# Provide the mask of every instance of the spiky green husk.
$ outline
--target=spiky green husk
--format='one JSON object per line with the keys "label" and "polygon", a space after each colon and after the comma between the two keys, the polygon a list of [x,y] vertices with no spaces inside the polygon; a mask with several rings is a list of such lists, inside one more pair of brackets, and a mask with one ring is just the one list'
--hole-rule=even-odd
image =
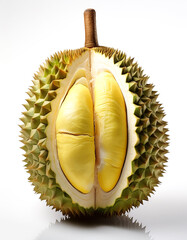
{"label": "spiky green husk", "polygon": [[[50,159],[48,157],[48,151],[46,145],[46,135],[45,131],[48,124],[47,119],[47,115],[51,110],[51,106],[50,102],[56,97],[56,91],[59,87],[61,82],[66,76],[68,71],[68,67],[75,58],[81,55],[84,49],[82,49],[75,51],[66,51],[57,53],[45,62],[44,66],[41,66],[38,73],[34,76],[33,85],[28,93],[29,97],[24,105],[26,112],[23,112],[23,116],[21,119],[24,123],[21,127],[21,134],[23,146],[22,148],[25,152],[24,157],[25,155],[26,168],[30,175],[29,179],[34,186],[34,190],[38,193],[40,193],[40,200],[46,200],[47,204],[58,210],[62,210],[64,214],[71,215],[75,215],[86,214],[86,210],[77,204],[73,203],[70,196],[61,190],[60,186],[56,182],[55,174],[51,169]],[[88,213],[92,213],[93,209],[89,209]]]}
{"label": "spiky green husk", "polygon": [[147,84],[148,77],[144,74],[142,69],[138,65],[137,63],[133,63],[133,59],[129,57],[128,59],[124,53],[110,49],[108,54],[107,48],[98,48],[95,50],[103,54],[104,54],[110,58],[114,57],[114,64],[118,64],[121,69],[122,74],[126,76],[126,82],[129,83],[129,91],[133,93],[133,103],[137,106],[134,113],[138,119],[136,125],[137,129],[136,130],[139,140],[138,144],[135,147],[137,153],[135,158],[132,162],[132,173],[128,180],[128,187],[123,190],[121,196],[115,201],[114,205],[103,209],[97,209],[102,213],[108,215],[121,214],[129,210],[133,207],[138,207],[144,200],[148,200],[149,195],[154,192],[156,186],[160,183],[158,178],[162,176],[166,165],[167,160],[166,153],[168,152],[167,148],[169,139],[167,134],[168,130],[166,127],[167,123],[162,120],[165,115],[162,107],[157,100],[158,95],[156,91],[153,91],[153,84]]}
{"label": "spiky green husk", "polygon": [[68,71],[68,67],[74,59],[81,55],[87,49],[81,49],[73,51],[66,51],[56,54],[46,61],[45,65],[39,68],[39,72],[34,76],[33,85],[28,93],[29,97],[24,105],[26,109],[21,119],[24,123],[21,127],[21,134],[23,145],[26,167],[30,175],[29,179],[34,186],[34,190],[39,193],[42,200],[46,200],[47,204],[51,206],[57,210],[61,210],[64,214],[71,215],[90,215],[97,214],[108,215],[121,214],[129,210],[133,207],[137,207],[153,193],[154,189],[159,183],[158,177],[162,176],[167,158],[165,155],[167,153],[168,139],[166,124],[162,119],[164,115],[163,109],[157,101],[157,94],[153,90],[153,85],[147,83],[148,77],[144,75],[142,69],[130,58],[126,59],[126,54],[122,53],[111,48],[98,47],[93,50],[109,58],[113,58],[115,64],[119,66],[129,85],[129,90],[134,95],[133,102],[136,106],[135,114],[137,118],[137,134],[139,138],[139,143],[135,146],[137,154],[135,159],[132,162],[132,173],[128,180],[128,187],[123,190],[121,196],[115,201],[114,205],[103,209],[99,208],[95,210],[92,208],[86,209],[72,202],[71,198],[67,193],[63,192],[61,188],[56,182],[55,174],[51,169],[50,159],[48,157],[48,150],[46,146],[46,135],[45,131],[48,124],[47,119],[47,115],[51,110],[51,102],[56,96],[56,91],[60,86],[60,82],[65,78]]}

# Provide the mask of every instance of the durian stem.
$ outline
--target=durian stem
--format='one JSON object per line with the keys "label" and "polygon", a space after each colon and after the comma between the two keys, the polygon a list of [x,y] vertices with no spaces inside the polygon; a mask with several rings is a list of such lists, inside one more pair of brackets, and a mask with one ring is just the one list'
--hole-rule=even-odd
{"label": "durian stem", "polygon": [[98,43],[97,37],[96,20],[96,13],[94,9],[86,9],[84,12],[84,16],[85,32],[85,47],[90,48],[96,47],[99,46]]}

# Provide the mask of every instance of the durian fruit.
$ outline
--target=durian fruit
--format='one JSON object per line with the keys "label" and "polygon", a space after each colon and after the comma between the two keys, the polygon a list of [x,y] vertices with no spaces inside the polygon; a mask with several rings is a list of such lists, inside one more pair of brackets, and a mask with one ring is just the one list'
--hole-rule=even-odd
{"label": "durian fruit", "polygon": [[34,190],[39,193],[42,200],[46,200],[47,204],[67,215],[95,215],[99,214],[108,216],[122,214],[134,207],[138,206],[149,197],[159,183],[159,177],[162,176],[167,159],[166,155],[168,146],[167,123],[163,120],[164,114],[162,106],[157,100],[158,94],[153,89],[153,85],[148,83],[148,78],[134,60],[122,52],[111,48],[98,46],[96,28],[95,11],[89,8],[85,13],[85,47],[77,50],[68,50],[56,53],[45,62],[34,77],[33,84],[28,93],[29,97],[24,105],[27,111],[23,112],[21,131],[26,167],[30,175],[29,179],[34,186]]}

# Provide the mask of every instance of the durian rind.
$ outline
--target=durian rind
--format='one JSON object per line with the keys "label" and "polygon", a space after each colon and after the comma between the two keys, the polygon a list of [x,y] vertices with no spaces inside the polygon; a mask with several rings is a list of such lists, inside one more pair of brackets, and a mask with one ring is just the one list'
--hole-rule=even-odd
{"label": "durian rind", "polygon": [[166,155],[167,151],[168,141],[169,139],[167,134],[168,130],[166,127],[167,123],[162,119],[165,115],[162,107],[157,100],[158,95],[156,91],[153,91],[153,85],[147,83],[148,77],[144,74],[142,69],[137,63],[133,63],[134,58],[127,58],[125,53],[111,49],[101,47],[94,50],[104,55],[109,58],[113,58],[114,64],[117,64],[121,69],[121,73],[126,76],[126,80],[129,84],[129,91],[134,95],[133,102],[136,106],[134,114],[137,117],[136,132],[139,139],[135,147],[136,151],[136,156],[132,162],[132,172],[128,179],[128,187],[123,190],[121,195],[112,206],[104,208],[98,208],[97,211],[105,215],[122,214],[134,207],[138,207],[144,200],[148,200],[149,195],[154,192],[156,186],[160,183],[158,178],[162,176],[166,165],[167,159]]}
{"label": "durian rind", "polygon": [[92,50],[113,59],[114,64],[117,64],[121,70],[121,74],[125,76],[129,86],[129,90],[133,95],[133,102],[136,106],[134,114],[137,118],[136,131],[139,140],[135,148],[137,153],[135,158],[132,162],[132,172],[128,179],[128,187],[123,190],[120,197],[116,199],[114,205],[104,208],[95,209],[82,207],[78,204],[73,202],[70,196],[64,192],[56,181],[56,177],[54,172],[51,168],[51,164],[46,145],[46,128],[48,124],[47,116],[51,109],[51,103],[56,97],[56,91],[60,86],[60,81],[66,78],[68,72],[68,68],[74,60],[87,50],[86,48],[70,51],[59,52],[46,61],[44,65],[40,67],[39,72],[34,76],[33,85],[28,93],[29,97],[24,105],[26,109],[21,119],[23,123],[21,127],[21,134],[26,165],[25,166],[30,175],[29,180],[34,186],[34,190],[39,193],[42,200],[46,200],[47,204],[67,215],[90,215],[97,214],[108,215],[121,214],[141,204],[143,200],[147,200],[150,195],[159,183],[158,178],[163,174],[167,157],[164,155],[167,153],[168,139],[166,122],[162,120],[164,116],[163,108],[157,101],[158,94],[153,90],[153,85],[147,83],[148,78],[143,72],[137,63],[133,63],[133,58],[127,58],[126,54],[111,48],[99,47]]}
{"label": "durian rind", "polygon": [[56,182],[56,175],[51,168],[51,163],[48,154],[48,150],[46,146],[46,128],[48,124],[47,116],[51,109],[51,102],[55,99],[57,90],[60,86],[60,81],[63,81],[66,77],[69,65],[71,65],[72,61],[83,53],[86,49],[79,49],[79,50],[59,52],[46,61],[44,65],[40,67],[38,73],[34,75],[33,85],[28,93],[29,97],[27,100],[27,104],[23,104],[26,109],[23,113],[21,131],[22,143],[24,144],[22,148],[25,152],[25,167],[30,175],[29,180],[34,186],[35,191],[40,194],[40,200],[46,200],[47,204],[51,206],[57,210],[61,210],[64,214],[71,215],[79,215],[92,214],[93,210],[92,208],[86,209],[73,202],[71,198],[67,193],[62,191],[60,186]]}

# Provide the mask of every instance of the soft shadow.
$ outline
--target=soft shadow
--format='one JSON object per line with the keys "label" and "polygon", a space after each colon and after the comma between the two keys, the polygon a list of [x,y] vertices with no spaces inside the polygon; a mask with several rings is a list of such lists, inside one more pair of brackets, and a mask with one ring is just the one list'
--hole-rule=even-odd
{"label": "soft shadow", "polygon": [[101,240],[108,239],[106,240],[113,239],[119,235],[123,238],[130,240],[151,240],[151,238],[146,231],[146,227],[126,215],[121,216],[106,217],[96,216],[92,217],[72,218],[65,218],[60,221],[56,221],[56,223],[49,226],[49,228],[42,232],[35,240],[50,240],[54,239],[57,240],[61,240],[66,239],[64,240],[82,239],[80,240],[87,239],[103,239]]}
{"label": "soft shadow", "polygon": [[132,216],[131,219],[128,215],[125,215],[121,216],[116,216],[108,217],[98,216],[75,218],[70,218],[63,220],[60,221],[60,223],[64,224],[64,223],[73,225],[81,227],[87,227],[94,228],[100,226],[110,226],[129,229],[134,229],[138,230],[145,231],[146,227],[143,227],[142,224],[138,223],[135,219],[134,221]]}

